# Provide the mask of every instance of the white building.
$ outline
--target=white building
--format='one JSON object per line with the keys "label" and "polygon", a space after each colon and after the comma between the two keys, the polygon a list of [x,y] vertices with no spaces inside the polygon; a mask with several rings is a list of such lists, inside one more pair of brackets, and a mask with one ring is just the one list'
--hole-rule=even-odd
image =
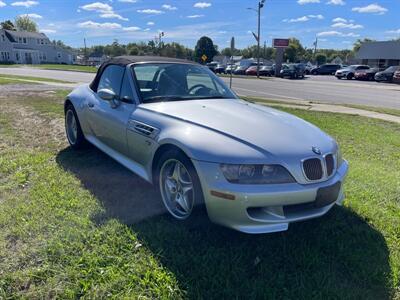
{"label": "white building", "polygon": [[0,29],[0,62],[3,63],[32,64],[52,63],[61,64],[70,64],[74,63],[74,57],[73,53],[53,44],[45,34],[41,33],[27,32],[15,31]]}

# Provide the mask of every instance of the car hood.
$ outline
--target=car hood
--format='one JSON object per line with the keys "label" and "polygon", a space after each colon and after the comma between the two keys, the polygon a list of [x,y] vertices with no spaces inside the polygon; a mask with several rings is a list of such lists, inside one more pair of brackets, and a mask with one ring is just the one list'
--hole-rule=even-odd
{"label": "car hood", "polygon": [[242,100],[232,99],[213,99],[211,100],[198,100],[156,103],[143,104],[139,107],[149,110],[198,126],[208,129],[238,141],[259,151],[265,151],[273,155],[301,156],[314,154],[311,151],[313,146],[320,148],[324,152],[333,151],[336,144],[332,138],[327,135],[315,126],[301,119],[294,116],[262,105],[253,104]]}
{"label": "car hood", "polygon": [[378,72],[375,74],[379,76],[380,75],[393,75],[394,73],[395,72],[387,71],[380,71],[382,72]]}

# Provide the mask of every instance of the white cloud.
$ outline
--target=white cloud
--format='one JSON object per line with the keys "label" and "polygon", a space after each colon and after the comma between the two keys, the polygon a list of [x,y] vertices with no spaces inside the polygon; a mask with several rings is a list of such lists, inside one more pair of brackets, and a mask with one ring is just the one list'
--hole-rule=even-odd
{"label": "white cloud", "polygon": [[87,22],[78,23],[78,27],[88,29],[119,29],[123,27],[120,24],[116,23],[108,23],[110,22],[103,23],[99,23],[91,21],[85,21]]}
{"label": "white cloud", "polygon": [[320,3],[320,0],[298,0],[297,3],[301,5],[313,3]]}
{"label": "white cloud", "polygon": [[342,22],[343,23],[347,23],[347,20],[343,18],[338,17],[334,19],[333,18],[332,22],[337,23]]}
{"label": "white cloud", "polygon": [[348,23],[338,22],[339,23],[335,23],[331,25],[331,27],[336,28],[343,28],[356,29],[360,29],[364,28],[364,26],[359,24]]}
{"label": "white cloud", "polygon": [[24,14],[20,16],[26,16],[32,19],[42,19],[43,17],[41,15],[33,13],[29,14]]}
{"label": "white cloud", "polygon": [[324,36],[332,36],[349,37],[358,37],[361,35],[350,32],[352,33],[344,33],[336,31],[326,31],[324,32],[320,32],[316,35],[319,37]]}
{"label": "white cloud", "polygon": [[111,13],[105,13],[100,15],[101,18],[114,18],[125,21],[129,21],[129,19],[121,16],[121,15],[118,14],[114,12],[109,12]]}
{"label": "white cloud", "polygon": [[12,6],[23,6],[27,8],[40,4],[39,3],[38,1],[34,1],[28,0],[30,1],[19,1],[11,3]]}
{"label": "white cloud", "polygon": [[386,33],[395,34],[400,34],[400,29],[396,29],[398,30],[392,30],[386,31]]}
{"label": "white cloud", "polygon": [[356,7],[352,8],[352,12],[353,11],[361,13],[373,13],[380,14],[380,15],[385,13],[389,10],[383,7],[378,4],[374,3],[363,7]]}
{"label": "white cloud", "polygon": [[194,4],[195,9],[196,8],[200,8],[202,9],[210,7],[213,4],[206,2],[198,2]]}
{"label": "white cloud", "polygon": [[163,14],[164,12],[160,10],[152,9],[145,9],[141,10],[137,10],[138,13],[151,14]]}
{"label": "white cloud", "polygon": [[134,26],[130,27],[126,27],[122,28],[124,32],[125,31],[138,31],[142,28],[139,27]]}
{"label": "white cloud", "polygon": [[82,9],[88,11],[93,11],[101,13],[109,13],[113,12],[113,8],[108,4],[100,2],[96,2],[89,4],[79,7]]}
{"label": "white cloud", "polygon": [[162,5],[162,9],[163,8],[167,10],[172,10],[170,11],[174,10],[177,10],[177,7],[167,4],[163,4],[165,5]]}
{"label": "white cloud", "polygon": [[135,3],[138,1],[136,0],[118,0],[118,2],[127,3]]}
{"label": "white cloud", "polygon": [[345,1],[343,0],[331,0],[326,3],[329,5],[343,5],[341,6],[345,5]]}
{"label": "white cloud", "polygon": [[320,15],[311,15],[303,16],[298,18],[288,19],[284,19],[283,22],[292,23],[302,22],[306,22],[310,20],[311,19],[316,19],[321,20],[325,17],[319,14]]}
{"label": "white cloud", "polygon": [[199,18],[204,17],[204,15],[200,15],[199,14],[195,15],[190,15],[186,17],[188,18]]}
{"label": "white cloud", "polygon": [[146,25],[150,26],[154,26],[155,24],[155,23],[151,21],[146,23],[148,24]]}
{"label": "white cloud", "polygon": [[79,7],[82,9],[88,11],[93,11],[99,13],[101,18],[114,18],[125,21],[128,21],[129,19],[122,16],[114,12],[113,7],[106,3],[99,2],[95,2],[90,4],[89,4]]}
{"label": "white cloud", "polygon": [[41,33],[50,34],[56,33],[57,31],[53,29],[41,29],[40,31]]}
{"label": "white cloud", "polygon": [[2,1],[0,1],[0,7],[2,7],[7,6],[5,5],[7,4]]}

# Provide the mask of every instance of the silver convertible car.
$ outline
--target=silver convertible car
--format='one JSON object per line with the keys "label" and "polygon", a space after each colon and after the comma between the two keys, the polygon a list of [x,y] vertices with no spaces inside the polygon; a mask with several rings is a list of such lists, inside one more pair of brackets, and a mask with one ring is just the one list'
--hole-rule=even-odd
{"label": "silver convertible car", "polygon": [[273,109],[241,100],[215,75],[205,67],[190,61],[158,57],[135,57],[125,56],[111,59],[100,67],[94,80],[91,84],[78,87],[69,94],[65,102],[65,122],[67,138],[72,148],[77,149],[89,142],[138,175],[155,185],[168,212],[178,220],[188,219],[200,205],[204,205],[211,221],[247,233],[267,233],[287,230],[290,223],[322,216],[336,204],[341,205],[344,199],[343,185],[348,169],[348,163],[342,159],[338,146],[334,139],[313,125],[292,115]]}

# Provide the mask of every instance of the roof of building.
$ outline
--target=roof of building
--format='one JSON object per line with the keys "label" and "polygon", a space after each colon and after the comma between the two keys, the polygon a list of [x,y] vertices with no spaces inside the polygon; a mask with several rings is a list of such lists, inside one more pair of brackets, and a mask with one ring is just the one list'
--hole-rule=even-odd
{"label": "roof of building", "polygon": [[43,33],[34,32],[20,31],[4,30],[9,37],[10,35],[15,42],[15,39],[20,37],[23,38],[37,38],[41,39],[46,38],[48,37]]}
{"label": "roof of building", "polygon": [[356,58],[361,59],[387,59],[400,60],[400,41],[383,41],[381,42],[366,42],[362,44],[359,50],[356,55]]}
{"label": "roof of building", "polygon": [[102,73],[107,66],[112,65],[126,66],[133,63],[155,63],[159,62],[166,63],[179,63],[198,64],[194,62],[182,59],[171,58],[167,57],[153,56],[120,56],[111,58],[103,63],[98,70],[96,76],[90,86],[94,90],[96,90]]}

